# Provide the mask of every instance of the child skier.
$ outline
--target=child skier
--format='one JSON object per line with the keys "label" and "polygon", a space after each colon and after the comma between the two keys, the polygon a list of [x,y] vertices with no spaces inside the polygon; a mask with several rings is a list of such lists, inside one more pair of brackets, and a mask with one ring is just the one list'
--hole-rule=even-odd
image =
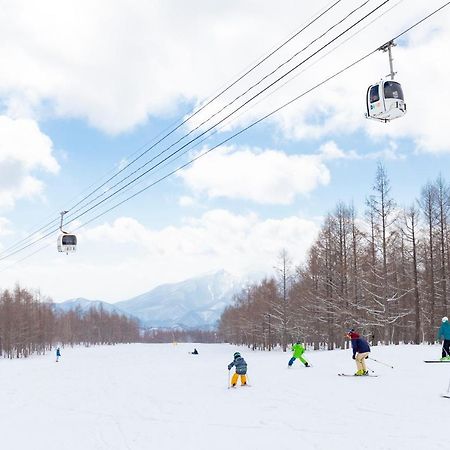
{"label": "child skier", "polygon": [[351,339],[351,343],[353,351],[353,355],[352,358],[356,361],[357,371],[355,374],[357,376],[361,376],[368,375],[368,371],[365,363],[365,359],[368,358],[370,351],[369,345],[365,339],[361,338],[359,334],[354,331],[354,329],[350,329],[346,336]]}
{"label": "child skier", "polygon": [[241,385],[243,386],[247,384],[246,374],[247,370],[247,364],[243,357],[241,356],[239,352],[235,352],[233,356],[234,358],[232,362],[228,366],[228,370],[229,372],[234,365],[235,369],[235,373],[233,375],[231,382],[231,386],[234,387],[236,386],[239,376],[241,377]]}
{"label": "child skier", "polygon": [[61,356],[60,348],[58,347],[56,350],[56,362],[59,362],[59,359]]}
{"label": "child skier", "polygon": [[443,338],[443,342],[442,353],[441,361],[448,360],[450,360],[450,324],[448,321],[448,317],[443,317],[442,319],[442,323],[438,331],[437,338],[439,341],[442,337]]}
{"label": "child skier", "polygon": [[311,367],[308,363],[302,356],[305,351],[305,350],[304,346],[299,342],[295,342],[297,343],[293,344],[291,350],[294,352],[292,357],[291,358],[288,363],[288,367],[292,367],[292,366],[296,359],[299,359],[305,366],[306,367]]}

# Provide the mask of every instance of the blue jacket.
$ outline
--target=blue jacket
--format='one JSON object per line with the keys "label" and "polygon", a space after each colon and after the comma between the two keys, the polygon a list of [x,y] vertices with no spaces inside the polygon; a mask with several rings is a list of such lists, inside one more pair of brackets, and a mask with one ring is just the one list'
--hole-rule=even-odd
{"label": "blue jacket", "polygon": [[437,339],[441,339],[442,336],[445,340],[450,340],[450,323],[447,321],[442,323],[438,331]]}
{"label": "blue jacket", "polygon": [[228,365],[228,370],[230,370],[235,365],[236,373],[240,375],[245,375],[247,371],[247,364],[243,357],[240,356],[236,358]]}
{"label": "blue jacket", "polygon": [[360,337],[359,338],[353,339],[352,338],[351,343],[353,351],[353,356],[355,356],[357,352],[358,353],[363,353],[370,352],[370,349],[369,345],[366,340]]}

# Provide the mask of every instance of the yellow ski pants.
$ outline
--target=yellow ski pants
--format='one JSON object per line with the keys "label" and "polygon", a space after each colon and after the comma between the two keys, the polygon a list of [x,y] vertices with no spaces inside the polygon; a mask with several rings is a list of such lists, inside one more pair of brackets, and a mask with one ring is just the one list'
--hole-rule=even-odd
{"label": "yellow ski pants", "polygon": [[[235,373],[234,373],[232,377],[231,384],[233,386],[235,386],[237,383],[239,376],[239,374]],[[240,375],[241,379],[241,385],[245,385],[247,381],[246,379],[246,375]]]}

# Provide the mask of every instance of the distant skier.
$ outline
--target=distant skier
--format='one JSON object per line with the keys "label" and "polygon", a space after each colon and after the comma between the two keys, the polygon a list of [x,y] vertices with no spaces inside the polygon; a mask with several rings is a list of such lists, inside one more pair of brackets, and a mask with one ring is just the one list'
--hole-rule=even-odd
{"label": "distant skier", "polygon": [[196,348],[193,348],[195,349],[191,352],[190,353],[190,354],[197,355],[198,355],[198,352]]}
{"label": "distant skier", "polygon": [[61,352],[59,346],[56,350],[56,362],[59,362],[59,358],[61,357]]}
{"label": "distant skier", "polygon": [[353,352],[352,358],[355,360],[357,368],[356,376],[363,376],[368,375],[368,371],[365,363],[365,359],[368,358],[370,351],[370,347],[366,340],[359,335],[354,329],[348,331],[346,336],[351,339],[351,343]]}
{"label": "distant skier", "polygon": [[309,363],[302,356],[305,351],[305,350],[304,346],[299,342],[295,342],[297,343],[293,344],[291,350],[294,352],[292,357],[291,358],[288,363],[288,367],[292,367],[292,366],[296,359],[299,359],[305,366],[306,367],[310,367]]}
{"label": "distant skier", "polygon": [[232,362],[228,366],[228,370],[229,372],[234,365],[235,369],[235,372],[232,377],[231,382],[231,387],[235,387],[237,383],[239,376],[241,377],[241,385],[243,386],[247,384],[247,380],[246,376],[247,370],[247,364],[243,357],[241,356],[239,352],[235,352],[233,356],[234,358]]}
{"label": "distant skier", "polygon": [[439,340],[443,338],[443,340],[442,355],[441,360],[450,360],[450,324],[448,320],[448,317],[443,317],[442,319],[442,323],[438,331],[437,338]]}

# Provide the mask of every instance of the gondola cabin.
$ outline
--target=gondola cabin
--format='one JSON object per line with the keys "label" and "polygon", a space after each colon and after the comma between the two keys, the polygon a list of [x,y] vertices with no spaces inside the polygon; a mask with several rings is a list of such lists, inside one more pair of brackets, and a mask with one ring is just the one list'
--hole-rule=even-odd
{"label": "gondola cabin", "polygon": [[397,82],[392,80],[382,80],[376,84],[370,86],[367,91],[366,105],[367,107],[366,117],[369,118],[385,122],[401,117],[406,113],[406,106],[401,85]]}
{"label": "gondola cabin", "polygon": [[70,252],[74,252],[76,251],[77,243],[77,239],[76,235],[72,234],[70,234],[64,233],[66,234],[62,234],[58,237],[57,246],[59,252],[63,252],[67,254]]}

